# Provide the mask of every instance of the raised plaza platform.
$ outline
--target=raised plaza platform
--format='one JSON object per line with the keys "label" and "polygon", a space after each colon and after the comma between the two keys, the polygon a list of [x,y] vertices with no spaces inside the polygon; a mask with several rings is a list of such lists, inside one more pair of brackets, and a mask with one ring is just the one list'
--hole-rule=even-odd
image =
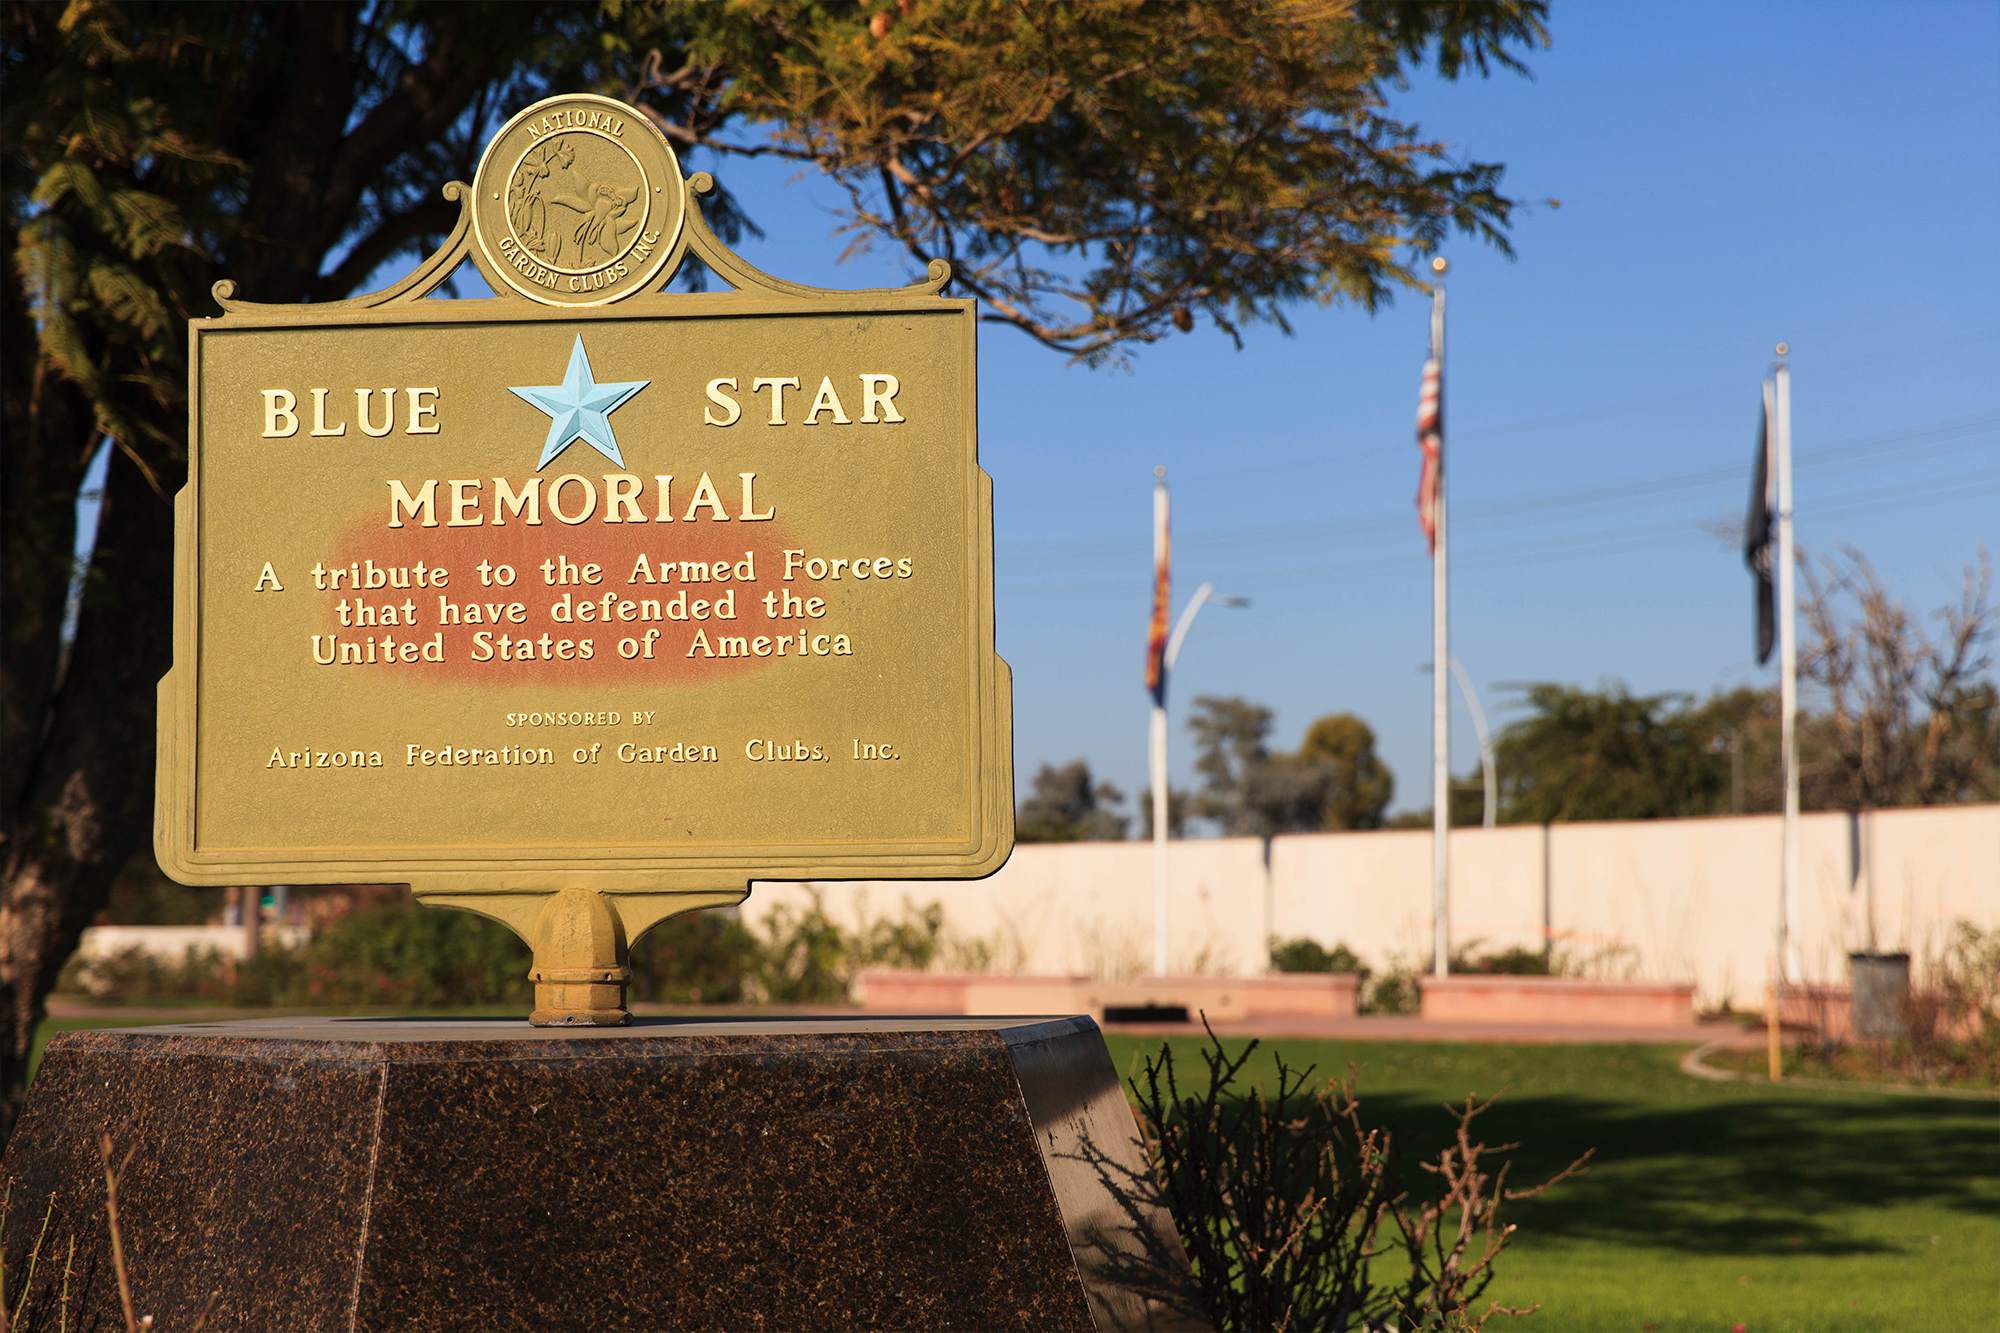
{"label": "raised plaza platform", "polygon": [[942,973],[870,968],[858,976],[855,989],[858,1001],[870,1012],[919,1012],[959,1014],[1087,1013],[1100,1023],[1145,1010],[1180,1009],[1191,1019],[1205,1013],[1211,1021],[1231,1023],[1281,1017],[1332,1019],[1355,1017],[1358,978],[1350,974],[1289,974],[1253,977],[1181,976],[1144,976],[1121,982],[1098,982],[1086,976],[1021,975],[997,973]]}
{"label": "raised plaza platform", "polygon": [[[74,1327],[122,1326],[106,1218],[102,1133],[116,1141],[120,1229],[139,1309],[163,1328],[191,1328],[212,1298],[207,1327],[276,1329],[1115,1328],[1203,1326],[1188,1301],[1186,1263],[1096,1026],[1087,1018],[756,1017],[639,1021],[627,1028],[531,1028],[519,1020],[274,1019],[61,1033],[52,1039],[4,1161],[18,1220],[5,1234],[8,1271],[18,1275],[51,1197],[50,1245],[76,1244]],[[44,1256],[37,1291],[60,1269]]]}

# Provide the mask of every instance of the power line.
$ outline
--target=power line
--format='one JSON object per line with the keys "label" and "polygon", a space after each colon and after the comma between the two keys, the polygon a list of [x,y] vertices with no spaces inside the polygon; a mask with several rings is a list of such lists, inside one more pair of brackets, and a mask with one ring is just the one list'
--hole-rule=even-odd
{"label": "power line", "polygon": [[[1462,558],[1467,572],[1605,557],[1687,544],[1705,538],[1700,529],[1684,520],[1667,520],[1644,527],[1576,534],[1506,547],[1468,547]],[[1879,487],[1823,498],[1801,517],[1812,525],[1925,507],[1933,504],[2000,493],[2000,468],[1988,468],[1886,488]],[[1353,585],[1430,577],[1424,562],[1406,556],[1383,556],[1345,564],[1280,567],[1246,575],[1247,585],[1260,592],[1293,590],[1336,583]],[[1035,586],[1002,584],[1001,592],[1047,600],[1103,600],[1141,596],[1145,585],[1143,573],[1110,581]]]}
{"label": "power line", "polygon": [[[1459,431],[1462,439],[1487,439],[1554,427],[1581,424],[1617,416],[1737,394],[1748,396],[1742,378],[1703,388],[1551,416]],[[1818,375],[1836,374],[1931,351],[1962,347],[2000,338],[2000,329],[1989,329],[1949,339],[1936,340],[1817,368],[1794,369],[1795,380]]]}
{"label": "power line", "polygon": [[[1729,490],[1746,485],[1747,467],[1687,469],[1608,485],[1550,490],[1462,507],[1453,517],[1463,530],[1493,532],[1531,525],[1514,520],[1551,511],[1655,506],[1668,493]],[[1332,543],[1335,549],[1368,544],[1372,537],[1410,528],[1410,511],[1401,507],[1338,518],[1279,525],[1263,524],[1189,532],[1180,539],[1185,553],[1227,560],[1230,552],[1275,546],[1296,551],[1300,545]],[[1917,445],[1947,443],[1952,451],[2000,431],[2000,414],[1988,412],[1912,427],[1848,437],[1799,455],[1799,472],[1814,476],[1865,470]],[[1016,539],[1000,544],[1012,563],[1070,562],[1124,555],[1138,539],[1121,534],[1078,538]]]}
{"label": "power line", "polygon": [[[1458,429],[1454,438],[1476,441],[1565,426],[1583,424],[1687,403],[1746,393],[1742,378],[1730,382],[1543,417]],[[1249,467],[1218,468],[1182,474],[1181,481],[1191,483],[1314,470],[1357,459],[1384,457],[1390,445],[1384,444],[1328,452],[1318,451]],[[1794,379],[1837,374],[1937,351],[1954,350],[2000,339],[2000,328],[1991,328],[1900,347],[1820,367],[1794,365]],[[1223,443],[1222,450],[1239,450],[1249,446],[1242,440]],[[1044,501],[1021,508],[1054,508],[1063,501]],[[1077,496],[1072,502],[1095,501],[1096,497]]]}

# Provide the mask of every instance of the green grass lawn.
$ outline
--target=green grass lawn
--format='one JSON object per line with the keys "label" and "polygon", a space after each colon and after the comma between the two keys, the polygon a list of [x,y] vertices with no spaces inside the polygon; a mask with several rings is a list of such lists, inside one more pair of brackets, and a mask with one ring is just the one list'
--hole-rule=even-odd
{"label": "green grass lawn", "polygon": [[[1268,1074],[1274,1044],[1292,1061],[1335,1074],[1354,1064],[1366,1120],[1392,1127],[1408,1155],[1426,1155],[1444,1142],[1452,1123],[1442,1103],[1505,1094],[1479,1122],[1485,1143],[1520,1142],[1512,1180],[1535,1183],[1590,1147],[1598,1151],[1587,1174],[1502,1212],[1521,1228],[1487,1296],[1542,1311],[1515,1326],[1528,1330],[1729,1330],[1740,1324],[1751,1333],[1844,1333],[1848,1330],[2000,1332],[2000,1103],[1706,1082],[1678,1071],[1679,1048],[1632,1045],[1519,1045],[1285,1040],[1265,1043],[1252,1067]],[[1160,1039],[1111,1034],[1107,1039],[1120,1073],[1135,1074]],[[36,1049],[56,1029],[138,1025],[144,1018],[45,1022]],[[1174,1040],[1183,1081],[1202,1071],[1197,1038]]]}
{"label": "green grass lawn", "polygon": [[[1504,1092],[1501,1102],[1478,1121],[1485,1143],[1520,1142],[1513,1181],[1537,1182],[1590,1147],[1598,1151],[1587,1174],[1502,1212],[1521,1228],[1487,1297],[1542,1310],[1516,1326],[1526,1330],[1729,1330],[1741,1324],[1749,1333],[2000,1330],[2000,1103],[1706,1082],[1678,1071],[1679,1048],[1627,1045],[1524,1045],[1286,1040],[1258,1053],[1280,1046],[1287,1060],[1336,1074],[1354,1063],[1365,1119],[1392,1127],[1408,1153],[1425,1153],[1442,1144],[1452,1124],[1441,1103]],[[1109,1035],[1114,1063],[1129,1076],[1160,1039]],[[1197,1039],[1174,1040],[1182,1081],[1202,1070]]]}

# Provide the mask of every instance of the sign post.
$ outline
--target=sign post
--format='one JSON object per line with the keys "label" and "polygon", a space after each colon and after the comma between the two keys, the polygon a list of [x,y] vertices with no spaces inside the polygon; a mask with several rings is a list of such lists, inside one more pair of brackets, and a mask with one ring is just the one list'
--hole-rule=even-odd
{"label": "sign post", "polygon": [[[446,186],[462,217],[443,249],[397,285],[366,297],[307,306],[256,306],[218,284],[223,317],[194,322],[190,343],[190,482],[177,501],[175,662],[162,684],[155,845],[162,868],[185,884],[409,882],[419,900],[503,920],[534,946],[535,1025],[623,1024],[628,945],[668,915],[743,900],[752,880],[980,877],[1000,867],[1013,847],[1010,674],[994,650],[990,481],[977,464],[974,303],[942,296],[948,265],[908,288],[840,293],[773,279],[729,252],[701,219],[706,172],[684,180],[668,142],[623,102],[572,94],[529,107],[494,136],[472,185]],[[660,290],[693,255],[736,290],[670,296]],[[489,301],[428,299],[465,262],[499,295]]]}

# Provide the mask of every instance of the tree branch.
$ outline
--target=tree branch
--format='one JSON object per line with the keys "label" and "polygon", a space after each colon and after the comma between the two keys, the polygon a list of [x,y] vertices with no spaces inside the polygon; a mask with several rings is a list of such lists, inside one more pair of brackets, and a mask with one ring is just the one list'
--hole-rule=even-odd
{"label": "tree branch", "polygon": [[385,261],[424,236],[449,233],[460,213],[460,205],[435,195],[412,208],[388,217],[367,236],[356,243],[333,270],[314,281],[311,298],[316,301],[338,300],[353,294],[358,286]]}

